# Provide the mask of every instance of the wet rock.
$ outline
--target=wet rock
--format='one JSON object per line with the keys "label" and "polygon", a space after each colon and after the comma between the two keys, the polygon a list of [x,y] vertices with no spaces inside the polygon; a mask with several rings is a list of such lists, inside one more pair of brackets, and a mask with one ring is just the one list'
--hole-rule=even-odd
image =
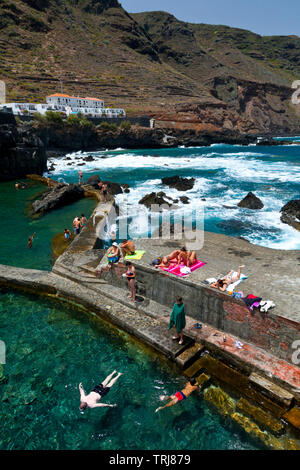
{"label": "wet rock", "polygon": [[215,405],[220,413],[225,416],[229,415],[230,417],[235,411],[236,405],[234,401],[227,393],[223,391],[220,387],[210,386],[209,388],[205,389],[203,395],[205,399]]}
{"label": "wet rock", "polygon": [[62,207],[68,204],[70,204],[84,197],[84,189],[77,184],[72,184],[68,185],[60,183],[50,191],[47,191],[40,200],[35,201],[32,205],[33,213],[35,214],[48,212],[59,207]]}
{"label": "wet rock", "polygon": [[[162,192],[158,193],[153,192],[149,194],[146,194],[139,202],[139,204],[143,204],[144,205],[149,209],[151,209],[155,211],[159,210],[162,205],[169,208],[171,207],[171,205],[165,198],[165,193]],[[151,206],[160,206],[153,209],[155,208]]]}
{"label": "wet rock", "polygon": [[90,177],[87,180],[86,184],[90,185],[97,189],[98,189],[98,184],[101,180],[99,175],[94,175]]}
{"label": "wet rock", "polygon": [[251,192],[249,192],[245,198],[238,203],[238,207],[251,209],[252,210],[256,210],[261,209],[265,206],[264,205],[260,199]]}
{"label": "wet rock", "polygon": [[104,181],[104,185],[105,183],[107,186],[108,192],[113,195],[122,194],[123,192],[122,188],[121,187],[118,183],[108,181]]}
{"label": "wet rock", "polygon": [[181,195],[180,200],[183,204],[189,204],[190,201],[188,197],[186,196],[182,196]]}
{"label": "wet rock", "polygon": [[175,176],[162,178],[162,183],[169,186],[170,188],[174,188],[178,190],[179,191],[185,191],[189,190],[193,188],[195,182],[195,178],[183,178],[177,175]]}
{"label": "wet rock", "polygon": [[65,157],[64,160],[72,160],[72,158],[70,157]]}
{"label": "wet rock", "polygon": [[281,211],[281,221],[286,224],[290,225],[298,230],[300,230],[300,199],[296,199],[290,201],[282,207]]}
{"label": "wet rock", "polygon": [[95,161],[95,158],[93,156],[89,155],[89,156],[83,158],[84,161],[87,162]]}

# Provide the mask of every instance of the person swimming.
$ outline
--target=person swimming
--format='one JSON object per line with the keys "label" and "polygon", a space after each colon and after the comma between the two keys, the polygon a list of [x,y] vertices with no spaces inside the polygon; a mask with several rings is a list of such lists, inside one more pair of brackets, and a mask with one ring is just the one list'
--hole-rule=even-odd
{"label": "person swimming", "polygon": [[69,230],[65,228],[64,231],[64,237],[66,240],[70,238],[71,234],[70,230]]}
{"label": "person swimming", "polygon": [[117,372],[115,369],[100,385],[95,386],[91,392],[87,395],[86,395],[81,382],[79,385],[80,397],[80,410],[82,411],[89,407],[89,408],[104,407],[113,407],[117,406],[116,404],[112,405],[103,403],[98,403],[110,390],[110,389],[116,382],[121,375],[123,375],[122,373],[118,373],[116,377],[112,378]]}
{"label": "person swimming", "polygon": [[34,232],[32,236],[30,237],[29,237],[27,246],[28,248],[32,248],[33,242],[34,237],[36,233]]}
{"label": "person swimming", "polygon": [[155,414],[156,413],[160,410],[164,409],[164,408],[173,406],[178,403],[189,397],[196,389],[201,389],[201,385],[198,385],[195,379],[191,378],[189,382],[186,384],[185,388],[181,391],[176,392],[175,394],[168,397],[169,396],[160,396],[161,400],[165,400],[169,398],[170,402],[163,406],[159,407],[155,410]]}

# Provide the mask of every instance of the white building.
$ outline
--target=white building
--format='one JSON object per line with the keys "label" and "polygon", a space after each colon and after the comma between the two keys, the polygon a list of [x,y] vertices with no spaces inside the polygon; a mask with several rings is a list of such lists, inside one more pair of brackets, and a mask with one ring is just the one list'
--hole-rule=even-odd
{"label": "white building", "polygon": [[67,116],[74,114],[82,114],[89,117],[104,117],[108,118],[125,117],[126,115],[124,109],[118,108],[104,108],[104,101],[96,98],[88,97],[83,98],[79,97],[74,97],[60,93],[56,93],[46,97],[46,104],[34,103],[10,103],[0,104],[0,110],[11,110],[14,115],[33,115],[37,113],[44,115],[48,110],[60,112]]}
{"label": "white building", "polygon": [[46,101],[48,104],[69,106],[72,108],[104,108],[104,101],[96,98],[86,97],[85,98],[69,96],[70,95],[60,93],[56,93],[46,97]]}

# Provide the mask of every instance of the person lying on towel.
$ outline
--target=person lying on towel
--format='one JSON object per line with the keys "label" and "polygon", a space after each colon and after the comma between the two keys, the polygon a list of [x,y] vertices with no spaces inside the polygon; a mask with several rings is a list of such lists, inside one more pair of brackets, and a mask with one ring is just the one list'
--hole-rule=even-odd
{"label": "person lying on towel", "polygon": [[222,291],[225,291],[229,285],[236,282],[240,279],[241,273],[241,269],[245,267],[245,265],[241,265],[243,266],[239,266],[237,273],[238,274],[234,274],[234,271],[232,270],[225,276],[217,281],[211,284],[210,287],[216,288]]}

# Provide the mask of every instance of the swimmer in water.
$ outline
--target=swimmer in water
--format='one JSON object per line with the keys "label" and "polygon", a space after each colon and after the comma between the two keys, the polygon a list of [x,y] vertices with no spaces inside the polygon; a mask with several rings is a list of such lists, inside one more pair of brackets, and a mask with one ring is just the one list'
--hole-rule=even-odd
{"label": "swimmer in water", "polygon": [[176,392],[175,394],[168,397],[169,396],[160,396],[161,400],[169,399],[171,401],[164,406],[160,407],[159,407],[155,410],[155,414],[156,413],[164,408],[173,406],[179,402],[180,402],[189,397],[193,391],[194,392],[198,387],[199,391],[201,389],[201,385],[198,385],[195,379],[191,378],[189,382],[186,384],[185,388],[181,391]]}
{"label": "swimmer in water", "polygon": [[28,242],[27,248],[28,246],[28,248],[32,248],[33,240],[36,233],[34,232],[32,236],[30,238],[29,236]]}
{"label": "swimmer in water", "polygon": [[116,382],[121,375],[123,375],[122,373],[118,373],[116,377],[112,378],[117,372],[115,369],[100,385],[95,386],[91,392],[87,395],[86,395],[81,382],[79,385],[80,397],[80,410],[84,410],[89,407],[89,408],[104,407],[116,407],[116,404],[112,405],[103,403],[98,403],[110,390],[110,389]]}

